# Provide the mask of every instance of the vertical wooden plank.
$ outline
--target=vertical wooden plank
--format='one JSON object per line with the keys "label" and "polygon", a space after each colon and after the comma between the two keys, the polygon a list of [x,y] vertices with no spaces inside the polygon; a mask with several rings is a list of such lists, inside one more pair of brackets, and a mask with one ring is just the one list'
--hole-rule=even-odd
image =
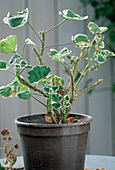
{"label": "vertical wooden plank", "polygon": [[[14,138],[11,144],[19,143],[20,146],[19,137],[17,131],[16,126],[14,122],[15,118],[24,114],[26,114],[27,111],[26,106],[27,108],[27,103],[17,98],[3,99],[2,97],[0,100],[1,106],[0,115],[0,130],[3,128],[7,128],[10,130],[13,137]],[[3,18],[6,17],[7,13],[10,11],[12,15],[16,14],[17,11],[21,11],[24,10],[24,1],[16,1],[12,0],[8,1],[4,1],[0,0],[0,40],[7,37],[9,35],[17,35],[18,43],[18,48],[17,52],[20,54],[21,54],[25,36],[24,28],[12,29],[7,25],[3,23]],[[7,72],[0,71],[0,86],[2,86],[6,85],[10,83],[14,80],[14,76]],[[3,60],[9,61],[10,57],[12,57],[12,55],[7,55],[0,53],[0,59]],[[20,156],[21,152],[21,149],[19,149],[18,153]]]}
{"label": "vertical wooden plank", "polygon": [[[90,84],[92,84],[100,78],[103,78],[104,80],[103,84],[98,87],[96,87],[96,89],[92,95],[89,95],[89,107],[89,113],[92,117],[93,115],[93,121],[91,125],[91,130],[89,134],[89,139],[88,152],[91,154],[97,154],[112,155],[112,141],[111,116],[111,90],[110,71],[110,61],[108,60],[102,67],[97,70],[99,71],[95,71],[89,74],[88,78],[93,78],[93,82]],[[92,6],[88,6],[87,13],[87,14],[89,17],[89,21],[93,18],[94,14],[93,8],[90,7]],[[88,36],[92,39],[92,36],[90,32],[88,32]],[[97,24],[101,25],[101,22]],[[106,134],[105,131],[104,131],[106,128]],[[109,147],[106,146],[110,145],[109,146]]]}
{"label": "vertical wooden plank", "polygon": [[[31,66],[31,61],[30,56],[31,58],[30,53],[30,46],[26,46],[25,55],[26,53],[26,60],[29,66],[30,64]],[[31,99],[32,98],[28,99],[27,104],[27,114],[31,114],[32,110],[32,105],[31,107],[32,103]],[[28,24],[26,24],[25,27],[25,39],[29,38],[30,36],[30,32]],[[24,2],[24,6],[25,10],[27,7],[29,10],[30,3],[29,5],[30,1],[29,0],[25,0]],[[27,69],[25,74],[26,74],[27,77],[27,71],[28,71]],[[29,21],[29,18],[28,19]]]}

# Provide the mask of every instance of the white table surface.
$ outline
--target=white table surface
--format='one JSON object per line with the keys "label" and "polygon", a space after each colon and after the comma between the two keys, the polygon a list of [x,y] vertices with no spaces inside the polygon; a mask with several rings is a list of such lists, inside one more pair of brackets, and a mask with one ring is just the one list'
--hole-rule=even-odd
{"label": "white table surface", "polygon": [[95,168],[105,168],[105,170],[115,170],[115,157],[110,156],[106,156],[92,155],[86,155],[85,163],[85,167],[91,169],[91,170],[95,170]]}
{"label": "white table surface", "polygon": [[[85,164],[85,168],[89,168],[91,170],[95,170],[97,168],[105,168],[105,170],[115,170],[115,157],[110,156],[106,156],[92,155],[86,155]],[[15,166],[19,166],[23,165],[23,159],[20,155],[17,160],[18,160],[15,165]],[[0,159],[0,163],[3,163],[3,159]]]}

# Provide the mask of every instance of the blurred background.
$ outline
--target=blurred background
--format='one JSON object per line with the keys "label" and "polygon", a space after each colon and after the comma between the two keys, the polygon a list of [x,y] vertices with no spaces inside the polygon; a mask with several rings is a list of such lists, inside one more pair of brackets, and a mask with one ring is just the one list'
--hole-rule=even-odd
{"label": "blurred background", "polygon": [[[62,19],[58,12],[64,9],[70,9],[76,13],[80,14],[81,16],[88,15],[89,17],[87,21],[82,21],[78,22],[74,21],[67,21],[62,25],[55,30],[49,32],[46,38],[46,44],[47,46],[60,43],[60,44],[67,43],[71,42],[71,36],[79,33],[83,33],[87,34],[92,40],[92,34],[88,31],[87,27],[88,21],[93,21],[102,26],[109,26],[109,31],[105,33],[106,39],[106,48],[115,52],[115,4],[114,0],[68,0],[29,0],[0,0],[0,40],[7,37],[8,35],[12,35],[16,34],[18,41],[18,53],[21,54],[23,46],[25,39],[29,37],[32,41],[39,45],[38,40],[35,35],[30,28],[29,29],[27,24],[23,27],[16,29],[11,29],[7,25],[3,23],[3,19],[7,14],[10,11],[12,15],[25,9],[25,8],[29,8],[29,21],[33,26],[37,32],[44,30],[46,30],[60,22]],[[109,57],[107,61],[102,67],[90,74],[88,74],[86,78],[80,86],[84,87],[91,82],[92,84],[100,78],[104,79],[103,83],[89,94],[85,94],[77,100],[73,108],[73,112],[83,113],[91,115],[93,117],[93,121],[91,124],[91,129],[89,134],[87,152],[88,154],[109,155],[115,155],[115,57]],[[13,144],[18,143],[20,146],[19,136],[17,132],[15,123],[14,122],[15,118],[22,115],[40,112],[45,112],[44,108],[35,101],[31,100],[25,101],[18,98],[14,98],[6,99],[0,98],[0,130],[3,128],[8,128],[11,132],[14,139]],[[66,77],[62,66],[58,63],[54,63],[47,55],[50,48],[47,48],[44,57],[45,62],[51,67],[53,72],[59,76],[62,76],[68,83],[68,78]],[[27,59],[28,63],[31,64],[36,65],[37,63],[36,57],[31,48],[32,47],[26,47],[26,50],[24,54],[24,58]],[[0,86],[6,85],[12,82],[14,78],[10,73],[1,71],[0,74]],[[72,45],[66,46],[73,51],[72,55],[79,55],[79,50]],[[0,56],[0,60],[4,59],[8,62],[11,56],[7,56],[1,53]],[[58,50],[62,49],[64,47],[57,47],[53,46]],[[86,61],[85,59],[82,63],[82,67],[85,65]],[[18,155],[21,155],[21,147],[20,147]],[[0,145],[3,143],[0,141]]]}

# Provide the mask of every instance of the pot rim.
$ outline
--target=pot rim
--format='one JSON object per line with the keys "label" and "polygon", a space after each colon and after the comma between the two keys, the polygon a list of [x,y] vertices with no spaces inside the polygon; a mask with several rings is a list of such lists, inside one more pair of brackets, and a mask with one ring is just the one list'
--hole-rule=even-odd
{"label": "pot rim", "polygon": [[17,125],[29,127],[44,127],[42,128],[47,127],[47,128],[58,127],[64,127],[77,126],[81,126],[87,124],[88,124],[94,119],[90,116],[85,114],[77,113],[71,113],[68,115],[74,115],[83,116],[85,119],[81,122],[72,123],[68,123],[54,124],[47,124],[37,123],[23,122],[18,119],[21,119],[27,117],[29,117],[39,115],[45,115],[45,113],[35,113],[33,114],[21,116],[15,119],[15,122]]}

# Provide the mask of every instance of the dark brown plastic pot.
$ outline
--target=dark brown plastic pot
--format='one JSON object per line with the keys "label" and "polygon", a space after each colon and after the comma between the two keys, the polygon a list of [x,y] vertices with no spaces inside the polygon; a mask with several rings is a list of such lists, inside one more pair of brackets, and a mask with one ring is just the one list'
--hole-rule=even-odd
{"label": "dark brown plastic pot", "polygon": [[17,129],[20,135],[21,141],[24,160],[25,169],[28,170],[83,170],[84,168],[85,154],[87,142],[87,138],[88,132],[90,128],[90,122],[92,121],[92,117],[88,116],[89,115],[77,114],[70,114],[70,116],[72,116],[78,119],[82,119],[84,120],[80,123],[76,122],[77,123],[63,124],[46,124],[44,118],[44,114],[32,114],[34,115],[24,116],[17,119],[16,118]]}

